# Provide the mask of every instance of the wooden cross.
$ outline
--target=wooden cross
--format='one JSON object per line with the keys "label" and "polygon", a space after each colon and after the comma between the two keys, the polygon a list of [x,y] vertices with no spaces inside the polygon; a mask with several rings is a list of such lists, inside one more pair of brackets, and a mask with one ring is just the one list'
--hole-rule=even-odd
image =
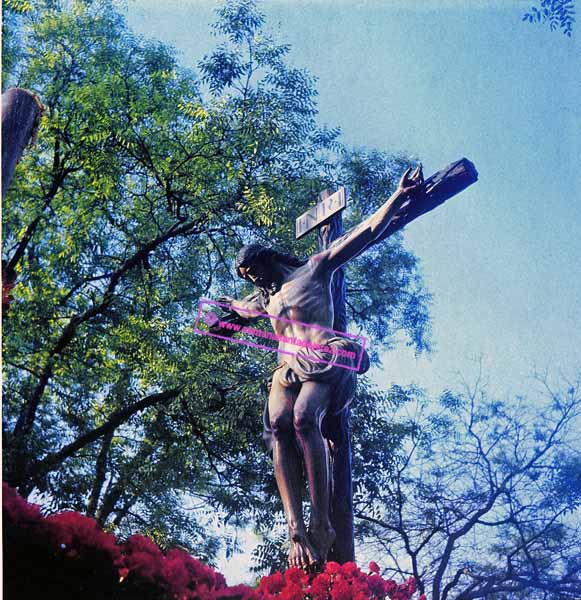
{"label": "wooden cross", "polygon": [[[329,441],[332,467],[332,492],[330,504],[330,519],[338,537],[327,559],[341,563],[355,561],[350,429],[350,411],[348,407],[338,415],[326,415],[323,425],[323,435]],[[401,208],[382,235],[374,244],[378,243],[423,214],[432,210],[476,181],[478,177],[475,167],[468,159],[462,158],[431,176],[425,181],[422,190]],[[318,237],[319,251],[325,250],[337,239],[343,236],[342,212],[346,207],[346,197],[344,187],[334,192],[327,190],[320,193],[317,205],[296,219],[296,240],[316,228]],[[345,332],[347,327],[345,279],[344,269],[340,268],[334,273],[331,287],[334,309],[333,330]]]}
{"label": "wooden cross", "polygon": [[[30,91],[19,88],[10,88],[1,96],[2,108],[2,115],[1,119],[2,129],[2,142],[1,193],[3,198],[8,189],[16,167],[26,147],[35,137],[44,108],[38,97]],[[22,257],[27,244],[21,242],[9,260],[2,260],[2,317],[6,315],[12,300],[11,291],[16,283],[16,266]],[[31,236],[30,225],[22,239],[26,240]]]}

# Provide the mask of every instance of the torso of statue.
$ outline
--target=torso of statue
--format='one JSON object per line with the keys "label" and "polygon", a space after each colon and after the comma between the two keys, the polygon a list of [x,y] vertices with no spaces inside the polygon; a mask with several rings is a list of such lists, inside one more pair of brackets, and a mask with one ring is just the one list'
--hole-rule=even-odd
{"label": "torso of statue", "polygon": [[[331,289],[332,272],[315,269],[315,263],[312,257],[306,264],[299,267],[292,273],[290,277],[271,298],[266,311],[271,317],[271,323],[275,333],[280,337],[295,338],[317,344],[322,344],[333,337],[332,327],[334,316]],[[279,339],[279,350],[289,350],[295,354],[297,346]]]}

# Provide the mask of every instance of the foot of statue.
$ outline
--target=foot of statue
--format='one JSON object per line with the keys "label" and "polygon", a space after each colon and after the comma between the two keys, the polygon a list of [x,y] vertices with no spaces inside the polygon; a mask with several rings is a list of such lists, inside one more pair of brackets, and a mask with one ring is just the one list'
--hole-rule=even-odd
{"label": "foot of statue", "polygon": [[318,561],[318,555],[315,549],[309,541],[306,531],[295,530],[291,530],[290,533],[291,548],[289,554],[288,562],[290,567],[296,567],[306,570]]}
{"label": "foot of statue", "polygon": [[330,524],[325,526],[311,523],[308,532],[308,537],[313,545],[316,549],[317,560],[321,565],[324,564],[327,559],[328,554],[336,538],[336,533]]}

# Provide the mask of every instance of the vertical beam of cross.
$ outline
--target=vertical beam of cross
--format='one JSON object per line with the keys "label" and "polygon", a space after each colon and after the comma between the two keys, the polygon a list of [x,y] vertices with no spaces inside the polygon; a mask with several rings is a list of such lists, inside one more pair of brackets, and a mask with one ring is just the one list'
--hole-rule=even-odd
{"label": "vertical beam of cross", "polygon": [[[330,512],[330,519],[337,536],[328,558],[330,560],[342,563],[354,561],[354,526],[352,492],[351,445],[350,436],[350,409],[347,408],[337,415],[328,415],[325,420],[324,436],[329,441],[332,471],[332,488]],[[347,328],[345,273],[343,267],[334,272],[331,287],[334,311],[334,320],[333,327],[335,331],[345,332]],[[319,252],[327,249],[333,241],[343,234],[342,212],[340,211],[317,229]],[[326,190],[319,195],[322,202],[332,193]]]}

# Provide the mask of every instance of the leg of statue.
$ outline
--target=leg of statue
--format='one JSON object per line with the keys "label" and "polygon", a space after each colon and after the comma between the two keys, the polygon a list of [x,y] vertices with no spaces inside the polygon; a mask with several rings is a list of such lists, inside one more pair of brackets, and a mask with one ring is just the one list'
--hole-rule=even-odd
{"label": "leg of statue", "polygon": [[303,383],[294,407],[294,427],[297,438],[302,449],[309,487],[309,491],[311,499],[311,516],[309,526],[309,539],[317,551],[317,561],[323,563],[326,559],[329,551],[335,539],[335,532],[329,519],[330,481],[328,446],[321,433],[321,423],[330,402],[331,385],[320,382],[308,381]]}
{"label": "leg of statue", "polygon": [[293,405],[296,399],[296,393],[280,385],[275,374],[273,380],[269,398],[269,412],[273,438],[273,452],[274,472],[289,528],[289,534],[291,546],[289,554],[289,566],[304,568],[316,560],[316,553],[309,543],[302,512],[302,477],[301,458],[295,437],[293,426]]}

